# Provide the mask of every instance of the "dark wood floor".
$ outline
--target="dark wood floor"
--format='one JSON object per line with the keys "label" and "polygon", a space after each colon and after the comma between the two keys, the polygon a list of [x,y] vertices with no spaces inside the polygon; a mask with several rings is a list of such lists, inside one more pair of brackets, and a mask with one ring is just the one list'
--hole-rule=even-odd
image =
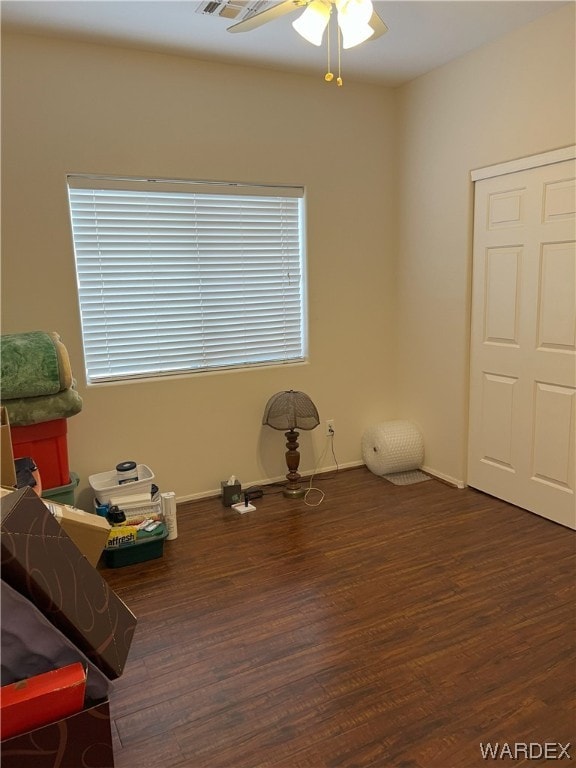
{"label": "dark wood floor", "polygon": [[[117,768],[472,768],[492,762],[482,757],[480,743],[561,743],[575,742],[575,536],[569,530],[472,490],[456,490],[435,480],[399,488],[361,468],[316,480],[327,496],[321,506],[312,508],[274,493],[256,501],[257,511],[242,517],[213,499],[179,507],[179,539],[165,544],[163,559],[102,573],[140,620],[125,670],[111,694]],[[513,764],[543,764],[520,756]],[[576,760],[576,743],[568,751]]]}

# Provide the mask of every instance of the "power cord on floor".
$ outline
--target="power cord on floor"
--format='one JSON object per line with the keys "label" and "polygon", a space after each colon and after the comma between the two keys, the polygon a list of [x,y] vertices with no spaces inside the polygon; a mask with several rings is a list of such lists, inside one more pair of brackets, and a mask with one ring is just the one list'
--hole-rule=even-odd
{"label": "power cord on floor", "polygon": [[[336,473],[339,473],[339,466],[334,448],[334,432],[329,437],[329,443],[327,443],[320,457],[317,462],[314,470],[310,478],[309,485],[304,495],[303,499],[307,506],[315,507],[320,505],[325,497],[325,493],[320,489],[312,486],[312,482],[317,473],[319,467],[326,455],[329,446],[330,446],[332,454],[336,467]],[[258,496],[265,496],[283,493],[286,482],[283,480],[267,484],[263,489],[256,486],[249,488],[246,492],[250,498],[257,498],[256,494],[252,496],[251,491],[258,489]],[[320,498],[315,504],[306,500],[311,491],[316,491],[321,494]]]}
{"label": "power cord on floor", "polygon": [[[318,469],[324,458],[328,449],[328,443],[327,443],[321,456],[320,457],[310,478],[309,486],[305,493],[303,499],[306,505],[312,507],[317,507],[322,503],[325,497],[325,493],[321,489],[317,488],[312,485],[313,481]],[[339,472],[339,467],[334,450],[334,432],[331,432],[329,439],[329,443],[336,466],[336,471]],[[308,496],[313,490],[321,494],[319,500],[314,503],[308,501]]]}
{"label": "power cord on floor", "polygon": [[340,472],[339,471],[339,466],[334,449],[334,433],[332,433],[331,436],[331,440],[330,440],[333,459],[336,466],[336,473]]}

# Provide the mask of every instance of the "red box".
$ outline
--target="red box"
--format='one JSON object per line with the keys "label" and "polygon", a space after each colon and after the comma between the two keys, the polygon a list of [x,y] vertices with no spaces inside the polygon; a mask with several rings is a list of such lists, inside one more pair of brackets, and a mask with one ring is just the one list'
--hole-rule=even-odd
{"label": "red box", "polygon": [[0,743],[2,768],[51,768],[77,768],[88,765],[92,768],[114,768],[114,761],[109,704],[106,700],[79,713],[51,724]]}
{"label": "red box", "polygon": [[4,686],[0,690],[1,698],[0,702],[1,708],[0,738],[4,740],[70,716],[83,710],[86,686],[86,671],[81,661]]}
{"label": "red box", "polygon": [[26,426],[11,426],[11,439],[15,458],[31,457],[38,467],[43,489],[50,489],[70,484],[70,477],[67,442],[67,419],[63,418]]}

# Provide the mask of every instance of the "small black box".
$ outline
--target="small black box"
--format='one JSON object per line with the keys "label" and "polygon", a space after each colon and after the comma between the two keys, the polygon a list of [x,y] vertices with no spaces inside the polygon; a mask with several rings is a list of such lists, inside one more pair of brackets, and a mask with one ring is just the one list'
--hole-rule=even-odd
{"label": "small black box", "polygon": [[242,490],[241,485],[237,480],[233,485],[229,485],[226,481],[221,481],[221,492],[222,504],[227,507],[229,507],[242,501]]}

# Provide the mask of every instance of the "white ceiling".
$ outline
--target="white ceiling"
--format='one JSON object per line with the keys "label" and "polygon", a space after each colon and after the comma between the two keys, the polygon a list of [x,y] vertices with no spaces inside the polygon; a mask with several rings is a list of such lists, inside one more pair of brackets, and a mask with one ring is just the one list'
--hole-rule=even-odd
{"label": "white ceiling", "polygon": [[[0,3],[2,30],[56,35],[170,52],[205,60],[213,60],[323,75],[326,70],[327,54],[325,46],[318,48],[304,41],[291,27],[291,22],[300,14],[298,10],[250,32],[234,34],[226,32],[231,20],[197,13],[200,3],[187,0],[4,0]],[[341,53],[344,78],[397,85],[410,80],[565,5],[566,1],[508,0],[453,0],[448,2],[432,0],[375,0],[374,7],[390,29],[384,36]],[[334,45],[332,71],[336,68]]]}

